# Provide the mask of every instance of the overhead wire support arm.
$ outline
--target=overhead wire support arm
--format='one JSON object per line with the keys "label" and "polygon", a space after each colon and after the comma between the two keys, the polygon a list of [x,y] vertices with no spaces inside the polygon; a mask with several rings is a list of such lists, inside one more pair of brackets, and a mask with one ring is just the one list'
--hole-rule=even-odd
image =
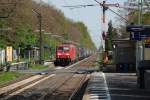
{"label": "overhead wire support arm", "polygon": [[[120,17],[126,21],[126,23],[129,23],[129,21],[125,18],[121,16],[121,15],[109,8],[107,4],[105,6],[105,2],[103,0],[103,4],[99,2],[96,0],[93,1],[97,2],[102,8],[103,6],[103,13],[107,10],[109,10],[115,14]],[[119,7],[119,5],[117,4],[115,5]]]}
{"label": "overhead wire support arm", "polygon": [[[98,5],[97,4],[91,4],[83,5],[79,5],[65,6],[62,7],[69,7],[71,9],[79,8],[86,7],[91,7],[89,6],[93,7],[91,6],[97,6],[100,5],[99,6],[103,8],[103,14],[104,16],[102,17],[105,17],[105,14],[104,14],[106,10],[110,10],[112,12],[126,21],[126,23],[129,23],[129,21],[125,18],[121,16],[121,15],[109,8],[109,6],[115,7],[122,8],[126,8],[124,7],[120,7],[119,4],[120,3],[110,4],[105,4],[105,1],[102,2],[104,3],[101,3],[96,0],[93,0],[98,3]],[[104,20],[106,19],[103,19],[104,23],[105,21]]]}

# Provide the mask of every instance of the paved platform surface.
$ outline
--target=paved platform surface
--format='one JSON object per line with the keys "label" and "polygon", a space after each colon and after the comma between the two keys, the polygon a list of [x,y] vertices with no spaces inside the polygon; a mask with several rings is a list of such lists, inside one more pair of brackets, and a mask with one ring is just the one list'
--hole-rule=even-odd
{"label": "paved platform surface", "polygon": [[90,81],[89,79],[88,87],[87,87],[85,95],[84,94],[83,100],[150,100],[150,88],[146,87],[146,89],[142,89],[138,88],[137,83],[137,78],[136,73],[106,73],[98,72],[100,73],[96,73],[92,74]]}
{"label": "paved platform surface", "polygon": [[107,85],[108,85],[109,91],[111,98],[111,100],[150,100],[150,90],[149,88],[143,89],[139,89],[137,86],[137,77],[135,73],[105,73]]}

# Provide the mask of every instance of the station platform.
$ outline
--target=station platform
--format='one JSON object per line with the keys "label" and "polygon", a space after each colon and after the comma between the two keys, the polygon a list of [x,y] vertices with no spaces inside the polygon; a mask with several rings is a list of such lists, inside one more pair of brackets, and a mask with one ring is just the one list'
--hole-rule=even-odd
{"label": "station platform", "polygon": [[[136,73],[109,73],[97,72],[92,74],[87,87],[84,95],[82,100],[150,100],[150,84],[147,83],[145,89],[140,89],[137,84],[137,78]],[[146,77],[150,76],[147,73]],[[148,77],[146,81],[150,80],[149,79]]]}
{"label": "station platform", "polygon": [[86,91],[84,95],[83,100],[110,100],[110,96],[108,88],[105,77],[104,73],[100,72],[96,72],[91,75],[91,79],[89,81]]}

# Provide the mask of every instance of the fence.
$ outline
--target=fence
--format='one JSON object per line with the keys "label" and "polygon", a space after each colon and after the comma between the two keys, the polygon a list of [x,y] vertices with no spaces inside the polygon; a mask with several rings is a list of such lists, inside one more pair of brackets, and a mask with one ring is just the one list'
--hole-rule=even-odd
{"label": "fence", "polygon": [[29,68],[28,63],[29,62],[20,62],[16,63],[12,63],[10,66],[10,70],[25,70]]}

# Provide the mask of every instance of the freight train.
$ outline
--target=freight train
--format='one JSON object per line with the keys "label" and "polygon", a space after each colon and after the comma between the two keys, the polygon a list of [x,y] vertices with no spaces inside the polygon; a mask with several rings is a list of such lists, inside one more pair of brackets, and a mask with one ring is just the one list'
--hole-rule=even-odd
{"label": "freight train", "polygon": [[56,45],[55,60],[54,62],[55,66],[61,65],[62,66],[68,65],[78,61],[79,60],[81,60],[91,55],[92,53],[93,52],[89,49],[79,46],[76,45],[71,43],[63,43],[61,44],[57,46]]}

